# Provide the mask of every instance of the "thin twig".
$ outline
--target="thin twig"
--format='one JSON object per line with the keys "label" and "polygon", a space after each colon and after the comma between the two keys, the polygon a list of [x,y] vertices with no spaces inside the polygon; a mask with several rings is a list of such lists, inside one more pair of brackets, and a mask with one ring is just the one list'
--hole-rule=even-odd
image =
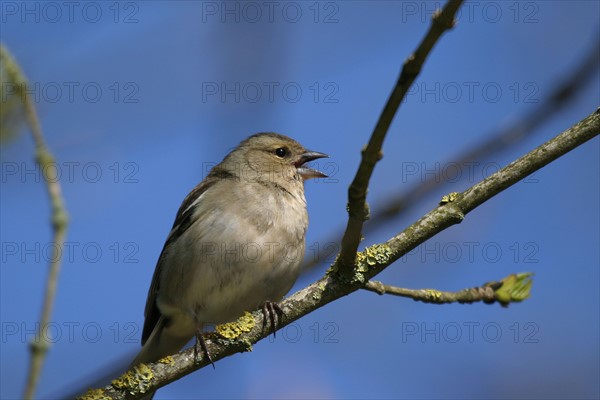
{"label": "thin twig", "polygon": [[348,191],[348,222],[341,243],[341,248],[337,263],[343,267],[338,270],[345,275],[351,272],[362,235],[362,228],[364,223],[369,217],[369,209],[366,200],[368,185],[376,163],[380,160],[382,146],[386,135],[398,108],[413,82],[420,72],[425,60],[433,47],[444,32],[452,28],[455,23],[454,17],[463,0],[449,0],[441,11],[437,11],[432,18],[432,23],[426,35],[416,50],[405,62],[397,82],[382,112],[366,147],[362,152],[362,159],[354,179]]}
{"label": "thin twig", "polygon": [[[535,132],[537,128],[561,111],[575,96],[586,87],[588,82],[597,75],[600,58],[600,42],[596,40],[594,44],[571,75],[559,83],[543,101],[539,103],[521,119],[497,133],[490,132],[489,139],[466,150],[450,160],[457,165],[469,165],[474,162],[478,162],[513,147],[518,142],[523,140]],[[441,177],[442,172],[440,170],[437,174],[426,174],[423,181],[403,193],[388,200],[374,212],[365,228],[365,233],[370,231],[379,223],[387,221],[401,213],[412,205],[419,204],[419,200],[432,193],[446,182]]]}
{"label": "thin twig", "polygon": [[[53,247],[51,260],[49,264],[49,272],[38,332],[35,339],[30,343],[31,361],[24,393],[24,399],[32,399],[36,389],[45,357],[49,347],[49,343],[42,333],[46,331],[46,327],[50,321],[56,292],[61,263],[60,251],[64,246],[68,221],[68,217],[61,191],[60,183],[56,180],[48,180],[46,174],[42,174],[44,178],[51,203],[51,223],[53,231]],[[35,108],[27,89],[27,81],[18,65],[5,47],[0,44],[0,63],[4,66],[8,80],[17,86],[17,92],[21,99],[23,106],[26,120],[30,128],[35,144],[35,158],[42,172],[55,162],[53,156],[45,143]]]}
{"label": "thin twig", "polygon": [[488,303],[495,301],[494,291],[491,286],[486,286],[464,289],[457,292],[446,292],[433,289],[411,289],[387,285],[377,281],[368,281],[363,289],[374,292],[380,295],[389,294],[408,298],[425,303],[444,304],[457,302],[462,303],[472,303],[482,301]]}
{"label": "thin twig", "polygon": [[531,285],[532,286],[531,273],[524,273],[520,274],[512,274],[500,281],[494,282],[489,282],[479,287],[469,288],[454,292],[441,291],[434,289],[411,289],[388,285],[378,281],[368,281],[362,289],[374,292],[380,295],[388,294],[412,299],[416,301],[435,304],[464,303],[471,304],[477,302],[483,302],[487,304],[498,302],[505,307],[512,302],[519,302],[529,297]]}
{"label": "thin twig", "polygon": [[[521,119],[498,132],[492,132],[483,136],[490,138],[449,159],[456,165],[471,165],[476,162],[481,162],[510,148],[535,133],[537,128],[561,111],[586,87],[588,82],[597,75],[598,66],[600,62],[600,44],[597,40],[589,51],[569,76],[558,84],[544,100],[539,103]],[[399,193],[386,198],[384,203],[373,210],[368,221],[363,228],[364,235],[382,227],[383,223],[390,223],[395,218],[448,183],[442,177],[442,170],[434,174],[426,174],[422,180]],[[304,272],[322,263],[330,263],[332,260],[325,260],[315,257],[308,259],[303,268]],[[343,232],[336,231],[325,240],[320,243],[337,243]]]}
{"label": "thin twig", "polygon": [[[600,109],[549,141],[462,193],[451,197],[452,201],[446,203],[435,208],[409,227],[385,243],[371,246],[358,254],[353,273],[355,279],[347,281],[334,278],[334,274],[328,273],[322,278],[284,300],[280,305],[284,313],[278,324],[279,330],[296,320],[329,303],[360,289],[371,279],[408,252],[443,230],[462,221],[466,214],[507,188],[582,144],[600,134]],[[106,388],[90,390],[83,398],[90,399],[92,395],[103,396],[107,399],[139,399],[146,393],[154,391],[194,371],[210,364],[206,359],[194,360],[194,349],[188,349],[155,363],[141,365],[128,372]],[[263,315],[261,311],[254,311],[254,324],[245,323],[246,333],[242,333],[237,337],[225,339],[213,333],[205,342],[214,362],[236,353],[250,350],[252,344],[268,336],[270,331],[262,329]]]}

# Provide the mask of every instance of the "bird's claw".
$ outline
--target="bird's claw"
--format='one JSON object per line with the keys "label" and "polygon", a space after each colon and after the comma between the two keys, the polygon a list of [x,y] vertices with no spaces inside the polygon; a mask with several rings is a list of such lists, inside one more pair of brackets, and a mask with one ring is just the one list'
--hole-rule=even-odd
{"label": "bird's claw", "polygon": [[200,328],[196,333],[196,341],[194,347],[194,362],[197,363],[198,359],[199,347],[213,367],[214,370],[215,366],[207,346],[203,336],[202,331]]}
{"label": "bird's claw", "polygon": [[268,318],[270,322],[272,329],[273,336],[276,337],[276,332],[278,324],[279,317],[285,315],[284,311],[281,308],[278,303],[268,301],[263,304],[262,310],[263,314],[263,330],[265,327]]}

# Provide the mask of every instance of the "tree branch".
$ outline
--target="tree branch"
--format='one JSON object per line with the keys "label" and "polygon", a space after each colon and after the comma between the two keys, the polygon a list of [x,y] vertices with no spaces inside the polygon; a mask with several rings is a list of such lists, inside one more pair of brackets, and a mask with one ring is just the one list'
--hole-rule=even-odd
{"label": "tree branch", "polygon": [[[600,108],[572,127],[460,194],[449,196],[448,201],[434,209],[403,231],[386,242],[368,247],[362,252],[357,253],[351,280],[344,280],[331,270],[322,278],[287,298],[280,304],[285,314],[280,320],[279,329],[284,327],[307,314],[357,290],[363,288],[368,281],[408,252],[443,230],[462,221],[466,214],[507,188],[594,137],[600,134]],[[136,399],[209,364],[206,358],[194,361],[194,349],[188,349],[152,364],[142,364],[129,371],[105,388],[91,390],[81,398],[90,399],[94,396],[103,396],[107,399]],[[218,360],[236,353],[251,350],[251,345],[268,336],[270,332],[263,329],[263,312],[255,311],[250,317],[246,316],[230,326],[238,328],[228,330],[236,333],[226,338],[215,333],[206,336],[206,343],[213,360]]]}
{"label": "tree branch", "polygon": [[[535,133],[537,128],[561,111],[578,94],[597,73],[598,66],[600,62],[600,41],[595,41],[592,47],[571,74],[557,85],[546,98],[520,119],[509,126],[497,132],[492,132],[482,136],[490,138],[449,159],[455,164],[462,165],[468,165],[475,162],[480,162],[513,146]],[[379,228],[383,223],[390,222],[396,217],[434,192],[447,183],[442,178],[442,171],[435,174],[427,174],[422,181],[397,194],[392,196],[370,214],[369,222],[363,226],[363,234],[365,235]],[[325,261],[315,257],[308,260],[302,268],[305,272]],[[322,240],[321,243],[337,243],[343,232],[336,232],[326,240]]]}
{"label": "tree branch", "polygon": [[[31,362],[24,394],[24,399],[32,399],[36,389],[45,357],[49,347],[49,343],[41,333],[45,330],[50,320],[58,283],[58,277],[61,266],[60,250],[64,245],[68,223],[68,217],[58,180],[50,180],[43,174],[51,204],[51,223],[53,231],[53,248],[49,266],[49,272],[41,315],[38,334],[39,341],[34,340],[30,342]],[[16,85],[18,94],[22,102],[25,114],[25,118],[30,128],[35,144],[35,160],[43,172],[50,165],[55,163],[54,158],[44,140],[41,128],[34,105],[27,91],[28,83],[21,70],[4,45],[0,45],[0,62],[4,67],[8,81]]]}
{"label": "tree branch", "polygon": [[377,281],[368,281],[365,285],[363,289],[377,293],[380,295],[387,294],[409,298],[420,302],[437,304],[460,303],[468,303],[483,302],[487,304],[498,302],[503,306],[507,306],[512,302],[519,302],[524,300],[529,297],[532,283],[531,277],[533,273],[523,273],[519,274],[512,274],[500,281],[496,282],[489,282],[479,287],[465,289],[455,292],[445,292],[434,289],[410,289],[387,285]]}
{"label": "tree branch", "polygon": [[362,152],[362,159],[354,179],[348,191],[348,212],[349,216],[346,229],[341,242],[341,250],[337,262],[343,267],[339,270],[345,275],[350,273],[354,264],[355,254],[361,241],[363,224],[369,217],[369,210],[366,197],[369,182],[376,164],[382,157],[381,150],[385,137],[398,108],[413,82],[419,74],[425,60],[433,47],[444,32],[452,28],[455,22],[454,17],[463,0],[449,0],[441,11],[437,11],[432,18],[432,23],[428,32],[416,50],[405,62],[395,87],[390,96],[385,106],[367,145]]}

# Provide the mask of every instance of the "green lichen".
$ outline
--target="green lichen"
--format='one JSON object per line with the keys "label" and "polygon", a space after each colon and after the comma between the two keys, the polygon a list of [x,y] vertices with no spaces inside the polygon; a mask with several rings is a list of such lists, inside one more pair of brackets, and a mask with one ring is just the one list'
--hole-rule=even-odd
{"label": "green lichen", "polygon": [[152,370],[145,364],[139,364],[111,382],[111,383],[115,388],[128,391],[132,395],[140,393],[146,393],[148,390],[151,382],[154,377]]}
{"label": "green lichen", "polygon": [[334,274],[337,273],[338,269],[338,264],[339,254],[337,254],[335,259],[328,269],[327,268],[326,275]]}
{"label": "green lichen", "polygon": [[366,248],[363,252],[357,252],[355,272],[351,282],[356,283],[365,283],[366,281],[365,273],[368,272],[371,267],[378,265],[383,265],[389,262],[392,252],[391,248],[385,244],[377,244]]}
{"label": "green lichen", "polygon": [[312,295],[313,300],[318,301],[320,301],[322,297],[322,295],[326,289],[326,286],[324,282],[320,282],[317,287],[318,291],[317,289]]}
{"label": "green lichen", "polygon": [[245,346],[245,350],[244,351],[252,352],[253,350],[252,344],[249,339],[245,338],[243,338],[242,341]]}
{"label": "green lichen", "polygon": [[216,332],[221,336],[227,339],[234,339],[242,335],[242,333],[251,331],[255,325],[254,317],[249,312],[245,312],[245,314],[236,321],[219,325],[216,328]]}

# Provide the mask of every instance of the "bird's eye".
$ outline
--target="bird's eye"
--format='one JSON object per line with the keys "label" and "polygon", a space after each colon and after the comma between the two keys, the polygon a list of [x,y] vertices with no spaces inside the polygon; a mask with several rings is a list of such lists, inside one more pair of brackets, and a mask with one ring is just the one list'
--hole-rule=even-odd
{"label": "bird's eye", "polygon": [[275,153],[278,157],[282,158],[286,156],[288,152],[287,149],[282,147],[283,148],[277,148],[275,151]]}

